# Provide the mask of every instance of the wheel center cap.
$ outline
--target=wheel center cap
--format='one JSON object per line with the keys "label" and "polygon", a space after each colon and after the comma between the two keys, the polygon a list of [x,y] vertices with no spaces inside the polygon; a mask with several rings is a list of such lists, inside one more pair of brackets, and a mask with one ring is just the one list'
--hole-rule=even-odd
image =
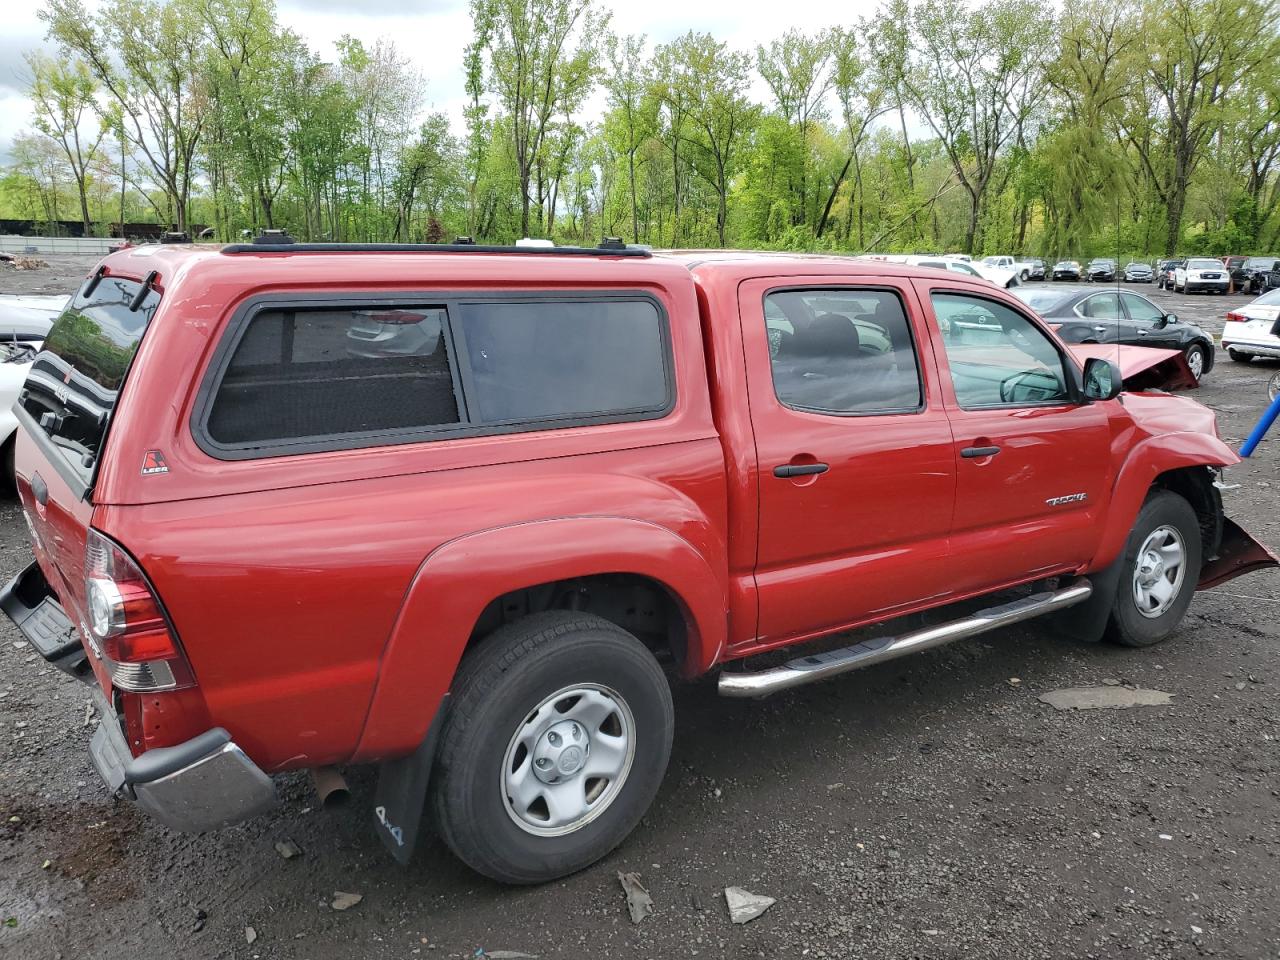
{"label": "wheel center cap", "polygon": [[569,746],[562,751],[556,767],[563,776],[569,776],[576,772],[582,767],[585,757],[582,749],[576,746]]}
{"label": "wheel center cap", "polygon": [[1139,581],[1145,586],[1150,586],[1159,580],[1164,574],[1165,568],[1163,559],[1154,554],[1147,554],[1139,568]]}
{"label": "wheel center cap", "polygon": [[577,774],[585,767],[591,748],[590,738],[582,724],[572,720],[559,721],[546,729],[538,739],[533,750],[533,764],[535,775],[545,783],[552,784],[561,782]]}

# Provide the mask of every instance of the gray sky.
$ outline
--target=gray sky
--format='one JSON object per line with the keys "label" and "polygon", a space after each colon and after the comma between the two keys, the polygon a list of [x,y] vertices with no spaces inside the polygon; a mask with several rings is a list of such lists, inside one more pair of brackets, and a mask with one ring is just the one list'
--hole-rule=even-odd
{"label": "gray sky", "polygon": [[[370,43],[386,36],[416,64],[425,82],[424,101],[426,109],[445,111],[460,131],[464,96],[461,59],[464,47],[472,39],[468,0],[279,0],[279,19],[302,36],[323,58],[335,57],[333,42],[346,33]],[[788,5],[754,0],[600,0],[613,11],[613,29],[620,33],[646,33],[652,42],[665,42],[689,30],[707,31],[736,48],[750,52],[791,27],[811,31],[823,26],[850,25],[859,14],[867,15],[875,8],[874,0],[806,0]],[[31,127],[31,104],[23,94],[25,66],[21,53],[45,45],[43,24],[37,19],[38,4],[16,1],[5,4],[4,31],[0,38],[0,163],[6,162],[13,135]],[[598,113],[602,102],[599,97],[587,108],[588,120]],[[756,89],[757,98],[764,100],[768,90]]]}

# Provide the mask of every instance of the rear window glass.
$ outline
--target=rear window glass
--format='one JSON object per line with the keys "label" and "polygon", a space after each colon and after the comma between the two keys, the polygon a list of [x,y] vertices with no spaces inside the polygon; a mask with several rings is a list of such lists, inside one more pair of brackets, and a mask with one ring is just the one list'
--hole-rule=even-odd
{"label": "rear window glass", "polygon": [[88,297],[75,297],[53,325],[28,374],[19,402],[56,447],[76,475],[89,482],[102,445],[109,418],[139,343],[159,303],[159,294],[149,290],[136,310],[130,308],[141,287],[137,281],[104,276]]}
{"label": "rear window glass", "polygon": [[1040,288],[1017,287],[1010,290],[1010,292],[1040,314],[1053,310],[1072,296],[1074,292]]}
{"label": "rear window glass", "polygon": [[657,308],[649,301],[580,301],[493,302],[467,303],[461,307],[462,328],[475,395],[473,415],[482,423],[565,418],[599,414],[653,412],[666,407],[668,394],[661,323]]}
{"label": "rear window glass", "polygon": [[665,327],[657,307],[648,299],[581,299],[525,301],[454,301],[430,305],[265,309],[252,317],[231,354],[208,409],[204,436],[220,449],[327,449],[426,439],[434,435],[554,426],[560,421],[591,422],[638,418],[667,410],[670,396]]}
{"label": "rear window glass", "polygon": [[452,369],[445,340],[444,309],[426,306],[388,309],[270,310],[257,314],[246,329],[225,372],[208,421],[208,434],[219,444],[240,445],[392,430],[399,431],[459,423],[459,414]]}

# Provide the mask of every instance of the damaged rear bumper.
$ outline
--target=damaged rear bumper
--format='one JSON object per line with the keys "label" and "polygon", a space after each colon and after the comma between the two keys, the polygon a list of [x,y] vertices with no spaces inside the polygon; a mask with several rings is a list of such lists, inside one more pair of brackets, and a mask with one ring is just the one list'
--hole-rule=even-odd
{"label": "damaged rear bumper", "polygon": [[103,718],[90,743],[90,752],[94,766],[113,794],[135,800],[151,816],[173,829],[186,832],[201,832],[218,829],[266,812],[278,803],[273,781],[234,743],[226,730],[218,726],[176,746],[152,749],[133,758],[114,712],[100,695],[97,702]]}
{"label": "damaged rear bumper", "polygon": [[101,721],[91,740],[90,753],[95,767],[112,794],[134,800],[157,820],[174,829],[187,832],[205,832],[248,819],[277,805],[274,783],[219,726],[180,744],[149,750],[134,758],[125,737],[118,713],[90,671],[78,632],[34,562],[0,590],[0,607],[32,646],[51,664],[91,686]]}

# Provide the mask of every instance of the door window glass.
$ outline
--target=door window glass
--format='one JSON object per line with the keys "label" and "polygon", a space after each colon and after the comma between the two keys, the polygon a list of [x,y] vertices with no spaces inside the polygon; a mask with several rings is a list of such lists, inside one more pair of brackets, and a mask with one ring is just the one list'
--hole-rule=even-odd
{"label": "door window glass", "polygon": [[1069,399],[1063,358],[1048,337],[1023,315],[1005,305],[980,298],[958,294],[934,292],[932,298],[935,314],[942,332],[957,399],[962,408],[1060,403]]}
{"label": "door window glass", "polygon": [[1146,298],[1136,294],[1124,293],[1122,297],[1131,318],[1136,322],[1148,325],[1164,318],[1165,314],[1162,310]]}
{"label": "door window glass", "polygon": [[922,407],[922,389],[918,364],[907,318],[898,295],[887,291],[836,289],[779,291],[766,296],[764,305],[773,380],[777,398],[787,406],[810,411],[839,414],[914,411]]}

